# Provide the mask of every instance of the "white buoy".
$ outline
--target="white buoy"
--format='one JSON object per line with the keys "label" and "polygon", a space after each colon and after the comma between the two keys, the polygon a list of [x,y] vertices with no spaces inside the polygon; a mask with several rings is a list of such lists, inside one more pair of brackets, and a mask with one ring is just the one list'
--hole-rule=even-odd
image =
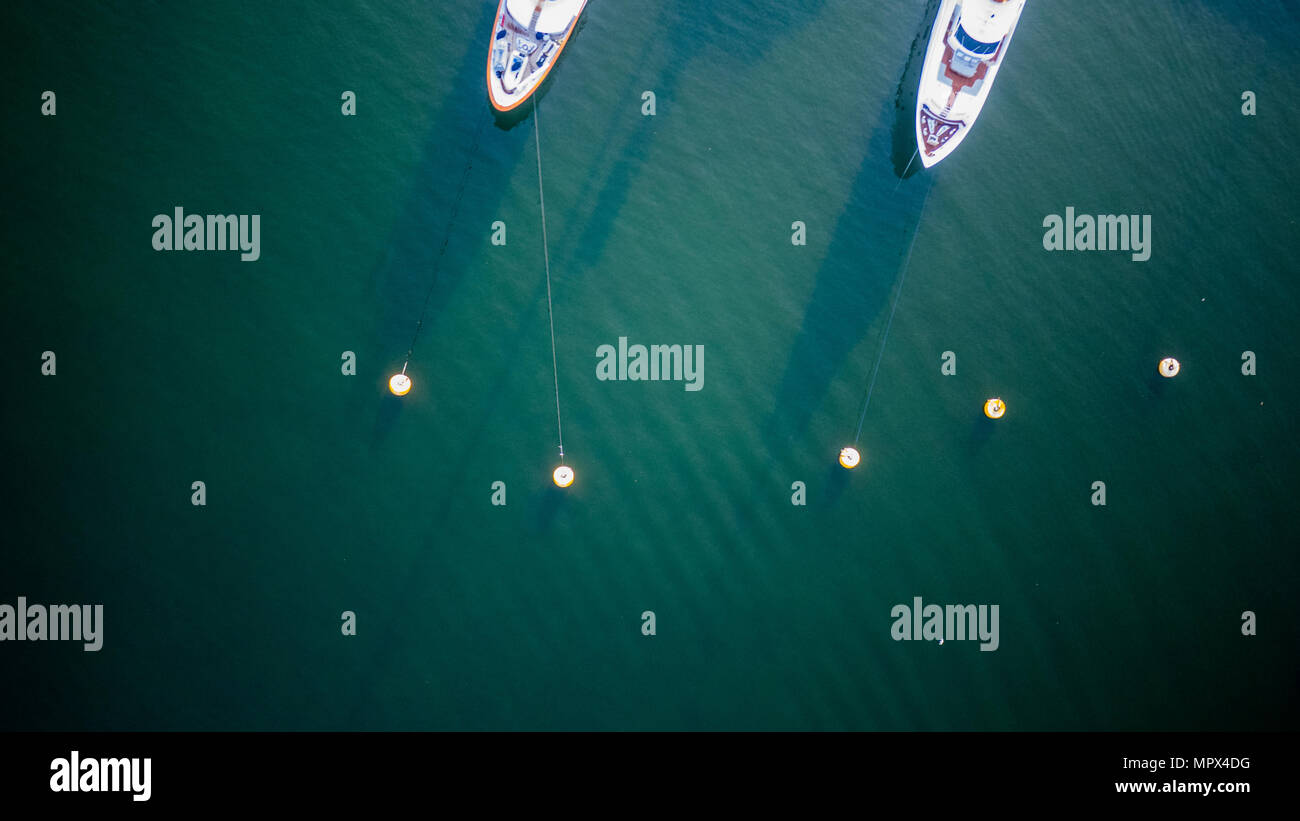
{"label": "white buoy", "polygon": [[1006,404],[999,398],[989,398],[984,405],[984,412],[987,417],[994,420],[1002,418],[1005,414],[1006,410]]}
{"label": "white buoy", "polygon": [[850,470],[855,468],[861,463],[861,456],[858,450],[853,447],[845,447],[840,451],[839,458],[839,463],[843,467]]}
{"label": "white buoy", "polygon": [[565,488],[569,487],[574,482],[575,476],[573,469],[562,464],[553,471],[553,481],[558,487]]}
{"label": "white buoy", "polygon": [[404,396],[410,391],[412,384],[411,379],[402,372],[391,377],[389,381],[389,388],[392,393],[397,396]]}
{"label": "white buoy", "polygon": [[1159,372],[1162,377],[1169,378],[1177,376],[1181,368],[1180,363],[1174,357],[1166,357],[1159,362]]}

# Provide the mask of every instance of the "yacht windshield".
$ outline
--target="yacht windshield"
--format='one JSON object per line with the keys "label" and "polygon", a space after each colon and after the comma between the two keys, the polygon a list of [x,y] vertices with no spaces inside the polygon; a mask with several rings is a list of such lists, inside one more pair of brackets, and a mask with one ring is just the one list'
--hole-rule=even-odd
{"label": "yacht windshield", "polygon": [[968,34],[959,23],[956,33],[956,38],[963,47],[974,54],[985,55],[994,53],[998,48],[1001,43],[987,43],[977,40]]}

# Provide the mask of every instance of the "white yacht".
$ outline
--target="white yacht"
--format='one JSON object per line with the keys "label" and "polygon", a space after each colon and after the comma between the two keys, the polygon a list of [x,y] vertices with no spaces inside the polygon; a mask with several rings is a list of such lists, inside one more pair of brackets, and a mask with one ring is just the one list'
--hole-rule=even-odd
{"label": "white yacht", "polygon": [[536,91],[557,60],[569,39],[586,4],[586,0],[500,0],[487,61],[487,81],[491,103],[498,112],[507,112],[522,104]]}
{"label": "white yacht", "polygon": [[916,119],[916,133],[919,155],[925,167],[931,167],[949,155],[964,139],[982,109],[1006,54],[1026,0],[943,0],[932,28],[919,88]]}

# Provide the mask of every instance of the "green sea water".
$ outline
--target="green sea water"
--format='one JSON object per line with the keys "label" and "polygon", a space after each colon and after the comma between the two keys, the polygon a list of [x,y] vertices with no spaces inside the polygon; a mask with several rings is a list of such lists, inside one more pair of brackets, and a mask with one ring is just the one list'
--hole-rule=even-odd
{"label": "green sea water", "polygon": [[[507,125],[492,120],[482,76],[495,2],[76,3],[60,0],[5,7],[1,457],[4,467],[0,602],[103,603],[104,649],[50,642],[0,644],[3,729],[1297,729],[1296,384],[1296,44],[1300,11],[1292,1],[1147,0],[1129,5],[1030,1],[987,107],[964,145],[934,170],[908,169],[916,81],[935,2],[593,0],[533,112]],[[188,212],[261,214],[261,257],[153,250],[151,219],[179,205]],[[1152,257],[1044,251],[1042,219],[1070,206],[1082,213],[1152,215]],[[1000,646],[892,640],[892,606],[923,601],[1000,605]],[[704,383],[598,381],[595,350],[618,341],[704,345]],[[534,131],[541,134],[558,374],[553,374]],[[415,389],[398,401],[384,387],[404,359],[428,296],[409,369]],[[556,382],[574,487],[557,491]],[[835,463],[861,421],[862,467],[849,474]],[[1178,379],[1159,380],[1154,364],[1171,353],[1184,363]],[[979,410],[995,394],[1010,411],[994,425]],[[57,115],[39,115],[45,89],[57,92]],[[341,116],[343,91],[356,92],[357,116]],[[206,483],[207,506],[191,505],[192,481]],[[341,635],[342,611],[356,613],[357,636]],[[40,374],[44,350],[57,353],[57,375]],[[341,374],[342,352],[356,352],[357,375]],[[1241,635],[1245,610],[1257,614],[1258,635]],[[1242,352],[1256,353],[1258,374],[1242,375]],[[806,223],[807,245],[792,245],[792,222]],[[957,375],[940,373],[943,352],[956,353]],[[1245,90],[1257,95],[1257,116],[1241,114]],[[1093,482],[1106,482],[1107,505],[1092,505]],[[507,245],[489,242],[495,221],[506,223]],[[656,94],[656,116],[642,116],[643,92]]]}

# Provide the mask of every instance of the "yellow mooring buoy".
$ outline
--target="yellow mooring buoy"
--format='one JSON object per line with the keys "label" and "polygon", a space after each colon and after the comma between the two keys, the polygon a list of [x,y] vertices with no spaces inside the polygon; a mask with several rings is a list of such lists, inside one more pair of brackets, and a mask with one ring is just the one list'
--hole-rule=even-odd
{"label": "yellow mooring buoy", "polygon": [[853,447],[845,447],[840,451],[839,458],[839,462],[841,466],[847,469],[854,469],[861,463],[861,456],[858,450]]}
{"label": "yellow mooring buoy", "polygon": [[405,396],[410,390],[412,385],[411,379],[402,372],[391,377],[388,384],[391,392],[398,397]]}
{"label": "yellow mooring buoy", "polygon": [[1158,370],[1161,376],[1167,378],[1171,378],[1177,376],[1181,368],[1180,363],[1174,357],[1166,357],[1160,361]]}
{"label": "yellow mooring buoy", "polygon": [[573,469],[562,464],[553,471],[553,481],[559,487],[566,488],[573,484],[575,477]]}
{"label": "yellow mooring buoy", "polygon": [[1002,418],[1005,414],[1006,410],[1006,404],[999,398],[989,398],[984,405],[984,412],[987,417],[994,420]]}

